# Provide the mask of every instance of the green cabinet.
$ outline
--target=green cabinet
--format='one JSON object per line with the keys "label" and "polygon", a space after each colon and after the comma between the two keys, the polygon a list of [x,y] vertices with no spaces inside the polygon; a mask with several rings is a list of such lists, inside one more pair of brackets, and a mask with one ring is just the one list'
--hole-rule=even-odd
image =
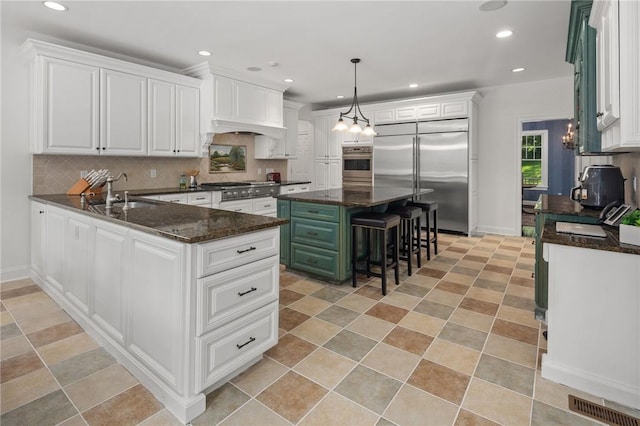
{"label": "green cabinet", "polygon": [[601,152],[601,134],[597,128],[596,67],[596,30],[588,25],[592,1],[580,1],[572,0],[566,54],[566,61],[574,65],[574,116],[576,149],[578,154],[589,154]]}

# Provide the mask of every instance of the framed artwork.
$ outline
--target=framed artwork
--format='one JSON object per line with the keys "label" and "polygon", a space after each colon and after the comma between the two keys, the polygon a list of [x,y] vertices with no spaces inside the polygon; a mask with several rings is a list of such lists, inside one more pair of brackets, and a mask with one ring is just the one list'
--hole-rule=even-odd
{"label": "framed artwork", "polygon": [[209,147],[209,173],[243,172],[246,172],[246,145],[229,145],[211,144]]}

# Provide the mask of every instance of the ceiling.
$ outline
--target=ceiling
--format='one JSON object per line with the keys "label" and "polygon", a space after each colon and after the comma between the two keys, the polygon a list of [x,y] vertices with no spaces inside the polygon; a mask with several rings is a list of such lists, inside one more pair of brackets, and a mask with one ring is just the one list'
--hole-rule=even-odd
{"label": "ceiling", "polygon": [[[568,76],[572,74],[572,66],[564,62],[570,1],[535,1],[511,0],[503,8],[489,12],[479,10],[481,1],[254,1],[80,1],[58,0],[70,8],[68,12],[55,12],[43,7],[40,1],[0,1],[2,19],[2,37],[18,41],[30,37],[103,53],[112,52],[118,57],[136,58],[137,62],[160,64],[164,69],[180,70],[203,62],[281,84],[286,77],[295,80],[285,94],[285,98],[311,105],[316,109],[350,103],[353,95],[354,71],[350,59],[358,56],[362,61],[358,66],[358,94],[362,102],[449,92]],[[515,33],[509,39],[496,39],[495,34],[501,29],[510,29]],[[212,56],[205,58],[196,53],[202,49],[212,51]],[[511,73],[515,67],[525,67],[525,72]],[[246,71],[247,67],[261,67],[259,72]],[[418,87],[410,90],[409,83],[417,83]]]}

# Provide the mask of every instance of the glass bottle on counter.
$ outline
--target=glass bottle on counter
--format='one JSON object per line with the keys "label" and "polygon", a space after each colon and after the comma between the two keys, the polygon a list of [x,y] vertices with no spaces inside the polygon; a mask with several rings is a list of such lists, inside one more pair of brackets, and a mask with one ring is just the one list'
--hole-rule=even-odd
{"label": "glass bottle on counter", "polygon": [[183,173],[180,175],[179,182],[179,186],[180,190],[186,190],[187,186],[187,179],[185,173]]}

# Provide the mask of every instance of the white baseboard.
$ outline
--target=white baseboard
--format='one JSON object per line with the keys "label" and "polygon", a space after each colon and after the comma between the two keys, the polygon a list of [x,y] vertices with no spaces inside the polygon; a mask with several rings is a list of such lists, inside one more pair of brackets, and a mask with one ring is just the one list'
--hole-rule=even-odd
{"label": "white baseboard", "polygon": [[515,230],[511,228],[502,227],[484,226],[478,226],[475,233],[482,234],[494,234],[512,236],[521,236],[521,230]]}
{"label": "white baseboard", "polygon": [[5,282],[10,281],[27,278],[29,277],[29,265],[23,265],[16,267],[8,268],[0,270],[0,282]]}

